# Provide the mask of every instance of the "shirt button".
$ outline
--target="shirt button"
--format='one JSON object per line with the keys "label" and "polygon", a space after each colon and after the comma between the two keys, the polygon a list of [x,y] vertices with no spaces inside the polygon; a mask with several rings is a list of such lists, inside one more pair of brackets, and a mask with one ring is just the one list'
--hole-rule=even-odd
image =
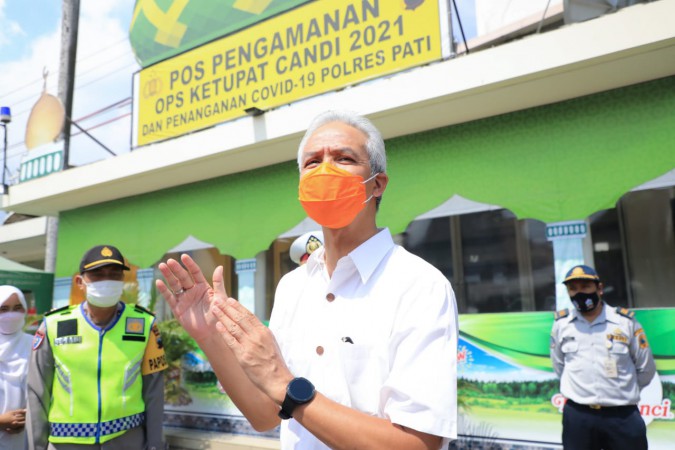
{"label": "shirt button", "polygon": [[319,356],[323,355],[324,351],[324,348],[321,346],[317,346],[316,348],[316,352]]}
{"label": "shirt button", "polygon": [[335,300],[335,295],[332,293],[328,293],[326,296],[326,300],[329,302],[331,302]]}

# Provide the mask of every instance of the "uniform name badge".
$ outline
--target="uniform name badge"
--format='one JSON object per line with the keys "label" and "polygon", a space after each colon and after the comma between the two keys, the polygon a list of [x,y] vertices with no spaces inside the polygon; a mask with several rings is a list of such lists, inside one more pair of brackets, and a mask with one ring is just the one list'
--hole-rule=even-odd
{"label": "uniform name badge", "polygon": [[604,361],[605,372],[607,377],[610,378],[616,378],[618,377],[618,373],[617,364],[616,360],[611,357],[607,357]]}

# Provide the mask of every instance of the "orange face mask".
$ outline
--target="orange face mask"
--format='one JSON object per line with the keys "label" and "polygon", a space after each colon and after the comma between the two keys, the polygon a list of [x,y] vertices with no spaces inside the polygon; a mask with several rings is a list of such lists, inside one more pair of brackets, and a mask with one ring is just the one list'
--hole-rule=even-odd
{"label": "orange face mask", "polygon": [[329,163],[324,162],[301,178],[299,185],[299,199],[308,216],[319,224],[328,228],[341,228],[349,225],[372,197],[366,199],[365,183],[374,178],[377,174],[365,180],[360,176],[352,174]]}

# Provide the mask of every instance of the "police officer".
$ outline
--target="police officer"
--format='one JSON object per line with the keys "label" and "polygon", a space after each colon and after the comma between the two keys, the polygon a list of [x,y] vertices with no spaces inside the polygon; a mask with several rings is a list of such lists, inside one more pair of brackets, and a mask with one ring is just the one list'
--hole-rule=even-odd
{"label": "police officer", "polygon": [[120,251],[111,245],[101,245],[92,248],[83,256],[75,283],[86,295],[86,301],[78,305],[69,306],[52,311],[46,315],[34,338],[28,378],[28,431],[30,449],[39,450],[77,450],[162,449],[163,391],[163,374],[166,364],[161,339],[152,314],[139,306],[127,305],[120,301],[124,285],[124,270],[129,270]]}
{"label": "police officer", "polygon": [[309,257],[314,251],[323,246],[323,241],[324,239],[322,230],[318,230],[305,233],[294,240],[289,249],[289,255],[292,261],[299,265],[302,265],[306,263]]}
{"label": "police officer", "polygon": [[610,306],[602,300],[603,286],[595,270],[587,265],[578,265],[569,270],[563,282],[566,286],[575,309],[558,311],[552,328],[550,353],[555,371],[561,380],[560,385],[561,392],[567,399],[563,412],[563,447],[568,450],[644,450],[648,448],[645,423],[641,417],[637,406],[641,389],[649,384],[656,372],[653,358],[644,330],[634,318],[634,313],[624,308]]}

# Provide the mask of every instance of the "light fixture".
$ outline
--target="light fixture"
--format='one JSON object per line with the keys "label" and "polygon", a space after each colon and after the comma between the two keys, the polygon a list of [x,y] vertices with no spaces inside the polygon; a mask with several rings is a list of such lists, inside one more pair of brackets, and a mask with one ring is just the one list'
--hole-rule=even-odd
{"label": "light fixture", "polygon": [[244,110],[247,115],[254,117],[259,116],[265,113],[265,111],[260,109],[256,107],[251,107]]}
{"label": "light fixture", "polygon": [[4,124],[10,123],[12,119],[10,107],[4,106],[0,108],[0,121]]}

